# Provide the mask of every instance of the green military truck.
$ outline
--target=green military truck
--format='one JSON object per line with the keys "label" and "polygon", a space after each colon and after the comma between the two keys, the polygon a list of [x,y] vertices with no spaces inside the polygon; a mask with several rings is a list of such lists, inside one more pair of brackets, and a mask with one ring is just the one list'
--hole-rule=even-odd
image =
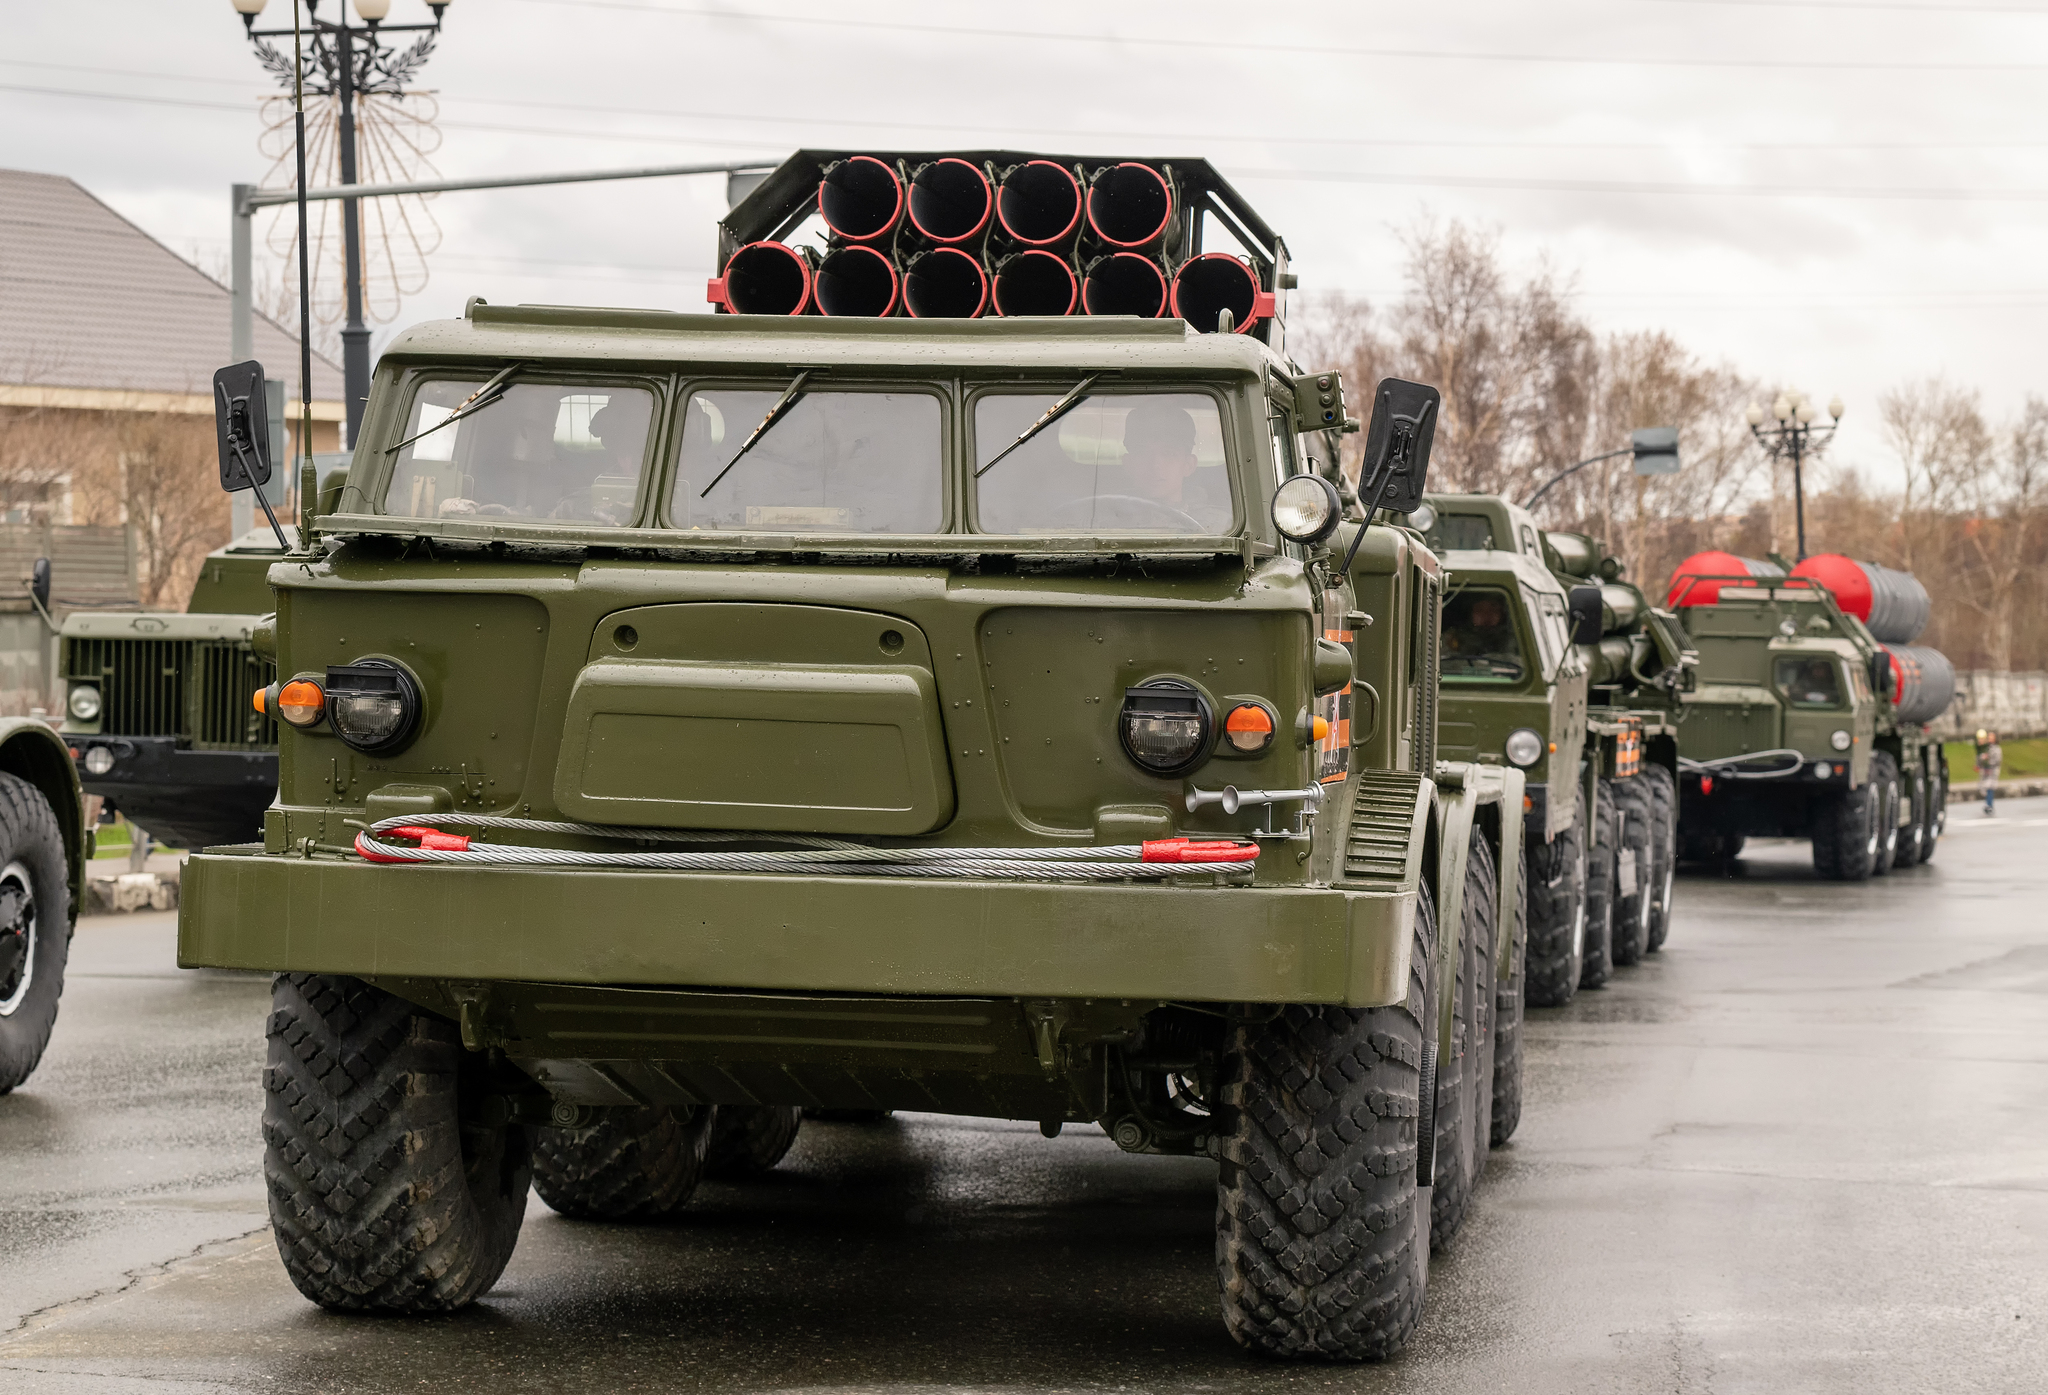
{"label": "green military truck", "polygon": [[1548,530],[1543,539],[1552,567],[1575,587],[1598,586],[1601,637],[1583,648],[1589,672],[1588,720],[1602,772],[1612,780],[1614,866],[1608,899],[1614,907],[1613,960],[1626,965],[1660,948],[1669,936],[1676,882],[1679,755],[1683,697],[1695,681],[1698,654],[1676,613],[1653,606],[1639,588],[1625,578],[1623,564],[1596,540],[1584,534]]}
{"label": "green military truck", "polygon": [[1699,646],[1698,684],[1684,699],[1686,744],[1680,815],[1681,855],[1693,861],[1726,862],[1739,854],[1748,836],[1811,839],[1814,867],[1822,877],[1858,881],[1929,860],[1945,824],[1947,777],[1938,742],[1925,728],[1954,698],[1953,670],[1939,651],[1911,643],[1927,622],[1927,593],[1910,576],[1828,553],[1793,566],[1708,552],[1687,559],[1674,572],[1668,598]]}
{"label": "green military truck", "polygon": [[257,651],[257,636],[272,608],[267,575],[285,552],[272,531],[250,532],[204,559],[185,612],[77,611],[66,617],[61,628],[61,674],[67,688],[62,729],[85,793],[100,797],[155,841],[180,849],[247,842],[261,836],[264,811],[274,798],[277,776],[277,721],[252,705],[251,695],[274,679],[275,662]]}
{"label": "green military truck", "polygon": [[[1528,952],[1523,995],[1531,1006],[1556,1006],[1570,1000],[1582,983],[1595,987],[1607,978],[1611,908],[1589,901],[1589,872],[1612,863],[1612,852],[1603,841],[1589,851],[1587,810],[1605,808],[1599,779],[1587,757],[1588,666],[1575,634],[1574,599],[1548,566],[1540,532],[1529,513],[1496,494],[1433,494],[1416,520],[1446,568],[1447,590],[1443,609],[1439,754],[1445,758],[1520,769],[1524,777],[1527,814],[1525,909]],[[1576,597],[1581,616],[1587,611],[1587,596]],[[1596,874],[1591,891],[1606,885]]]}
{"label": "green military truck", "polygon": [[[930,170],[1032,195],[1004,227],[1049,228],[1068,173],[1093,199],[1165,193],[1169,232],[1133,256],[1186,270],[1207,231],[1258,293],[1208,313],[980,318],[817,314],[808,289],[780,315],[485,306],[399,334],[379,363],[341,508],[308,521],[304,548],[273,568],[281,779],[259,842],[191,857],[179,916],[181,963],[277,972],[265,1085],[265,1165],[278,1248],[301,1291],[330,1308],[415,1312],[463,1306],[496,1282],[516,1240],[529,1183],[565,1214],[624,1222],[671,1215],[703,1175],[772,1166],[805,1108],[934,1111],[1100,1127],[1125,1150],[1218,1161],[1217,1258],[1225,1324],[1245,1346],[1281,1357],[1375,1359],[1400,1348],[1420,1316],[1430,1248],[1454,1231],[1485,1161],[1494,1098],[1519,1099],[1519,1036],[1493,1021],[1496,977],[1515,978],[1523,784],[1519,768],[1437,760],[1439,563],[1411,530],[1343,521],[1335,486],[1305,466],[1298,436],[1344,419],[1343,384],[1284,356],[1285,245],[1203,161],[1101,163],[1003,152],[873,157],[801,151],[731,212],[723,235],[741,250],[788,236],[839,183],[915,196]],[[1436,394],[1390,380],[1374,395],[1366,493],[1399,514],[1420,502]],[[260,366],[222,370],[224,468],[261,452],[241,415]],[[728,258],[723,304],[749,295]]]}

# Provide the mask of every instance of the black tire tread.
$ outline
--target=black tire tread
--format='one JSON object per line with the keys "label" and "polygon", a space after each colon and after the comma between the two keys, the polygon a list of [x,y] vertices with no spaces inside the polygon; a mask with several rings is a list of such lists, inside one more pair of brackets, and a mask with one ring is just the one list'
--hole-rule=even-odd
{"label": "black tire tread", "polygon": [[1639,775],[1650,797],[1651,862],[1654,898],[1645,952],[1658,952],[1668,937],[1674,910],[1671,900],[1675,897],[1675,882],[1672,875],[1677,859],[1677,788],[1671,772],[1661,765],[1649,764]]}
{"label": "black tire tread", "polygon": [[1396,1006],[1360,1009],[1323,1005],[1288,1005],[1272,1020],[1233,1025],[1221,1072],[1216,1257],[1225,1325],[1237,1343],[1270,1357],[1380,1361],[1400,1351],[1421,1318],[1428,1265],[1420,1232],[1417,1182],[1423,1042],[1433,1020],[1428,983],[1435,935],[1434,906],[1425,886],[1418,898],[1407,999]]}
{"label": "black tire tread", "polygon": [[1573,944],[1583,905],[1582,826],[1576,822],[1545,844],[1537,831],[1525,832],[1528,874],[1524,881],[1525,920],[1527,939],[1525,1002],[1531,1007],[1556,1007],[1569,1002],[1578,988],[1581,966]]}
{"label": "black tire tread", "polygon": [[[1526,910],[1526,897],[1517,897],[1512,911],[1515,917],[1511,935],[1508,973],[1496,981],[1494,1036],[1494,1068],[1489,1141],[1491,1147],[1501,1147],[1510,1140],[1519,1125],[1522,1098],[1524,986],[1528,956]],[[1524,886],[1529,873],[1526,844],[1520,859]]]}
{"label": "black tire tread", "polygon": [[265,1173],[274,1238],[293,1283],[312,1301],[333,1309],[420,1313],[463,1308],[495,1283],[510,1258],[524,1211],[531,1165],[525,1128],[465,1129],[458,1114],[458,1081],[464,1054],[454,1025],[351,977],[296,973],[275,978],[264,1083]]}
{"label": "black tire tread", "polygon": [[0,1020],[0,1096],[23,1083],[37,1067],[47,1047],[59,1011],[73,921],[69,875],[63,835],[52,806],[38,787],[12,774],[0,773],[0,867],[19,859],[27,869],[36,913],[35,973],[27,992],[12,1014]]}
{"label": "black tire tread", "polygon": [[711,1108],[651,1106],[607,1111],[593,1126],[582,1129],[538,1128],[534,1144],[534,1187],[544,1202],[557,1212],[571,1218],[617,1222],[644,1222],[665,1219],[686,1205],[701,1176],[712,1119]]}
{"label": "black tire tread", "polygon": [[1597,783],[1589,835],[1590,849],[1586,878],[1586,920],[1583,961],[1579,987],[1585,989],[1602,987],[1611,976],[1613,968],[1612,941],[1615,913],[1615,873],[1619,850],[1615,845],[1615,803],[1610,781],[1601,778]]}
{"label": "black tire tread", "polygon": [[757,1107],[719,1106],[712,1123],[703,1166],[703,1176],[728,1181],[755,1176],[773,1169],[793,1146],[803,1118],[800,1107],[761,1106]]}
{"label": "black tire tread", "polygon": [[1617,868],[1623,859],[1632,864],[1634,892],[1622,893],[1618,869],[1610,952],[1615,967],[1635,966],[1647,950],[1651,904],[1654,900],[1651,881],[1653,859],[1650,821],[1653,815],[1651,795],[1641,773],[1612,783],[1615,818]]}

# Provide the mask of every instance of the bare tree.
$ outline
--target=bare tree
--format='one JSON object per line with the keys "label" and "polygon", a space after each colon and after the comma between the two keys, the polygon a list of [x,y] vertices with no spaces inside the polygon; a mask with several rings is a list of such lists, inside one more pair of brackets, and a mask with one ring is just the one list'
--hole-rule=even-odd
{"label": "bare tree", "polygon": [[1879,398],[1880,422],[1886,440],[1903,469],[1905,482],[1899,509],[1901,562],[1908,571],[1913,569],[1918,548],[1930,535],[1944,506],[1951,505],[1966,482],[1989,467],[1992,454],[1992,433],[1983,416],[1979,395],[1932,376],[1887,392]]}

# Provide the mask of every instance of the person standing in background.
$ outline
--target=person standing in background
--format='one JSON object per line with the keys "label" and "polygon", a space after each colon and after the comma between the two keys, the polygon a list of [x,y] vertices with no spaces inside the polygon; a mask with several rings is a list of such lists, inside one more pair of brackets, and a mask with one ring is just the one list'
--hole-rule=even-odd
{"label": "person standing in background", "polygon": [[2002,764],[2002,750],[1995,732],[1980,729],[1976,734],[1975,747],[1976,751],[1975,764],[1984,803],[1984,811],[1987,816],[1993,815],[1996,784]]}

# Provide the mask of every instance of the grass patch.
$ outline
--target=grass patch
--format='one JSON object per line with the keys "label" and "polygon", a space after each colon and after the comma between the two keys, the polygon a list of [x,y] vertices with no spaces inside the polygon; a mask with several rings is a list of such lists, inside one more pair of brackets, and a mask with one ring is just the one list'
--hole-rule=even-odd
{"label": "grass patch", "polygon": [[[2002,780],[2048,776],[2048,738],[2027,738],[2000,742],[2004,758],[2000,774]],[[1952,784],[1974,783],[1977,779],[1974,743],[1966,740],[1943,743]]]}

